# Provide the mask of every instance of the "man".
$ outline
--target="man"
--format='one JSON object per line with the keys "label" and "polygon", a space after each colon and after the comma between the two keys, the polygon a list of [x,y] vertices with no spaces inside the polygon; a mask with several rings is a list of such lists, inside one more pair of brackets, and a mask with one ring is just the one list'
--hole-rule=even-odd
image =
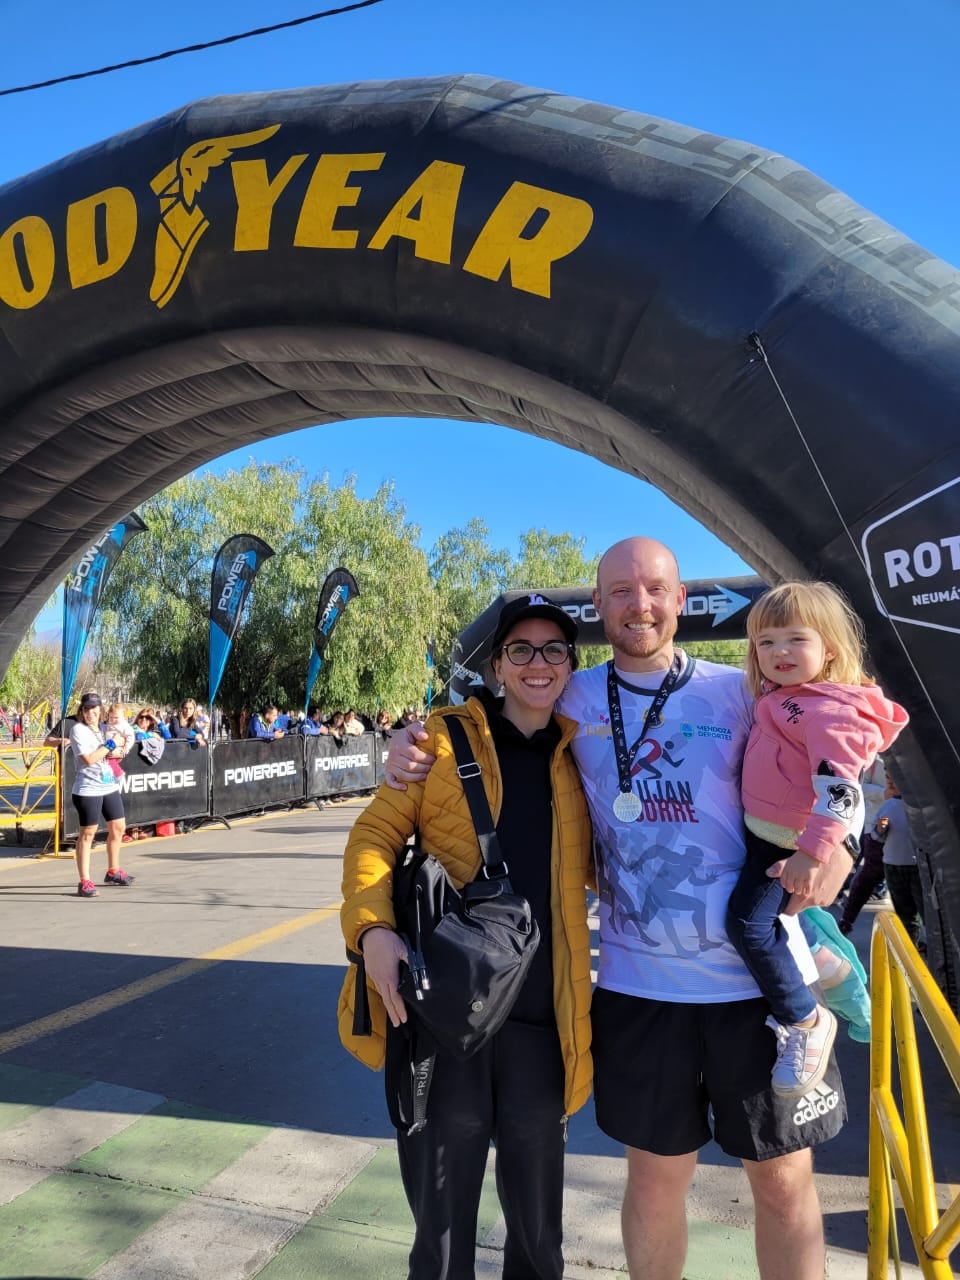
{"label": "man", "polygon": [[[822,1280],[826,1259],[810,1147],[837,1132],[845,1117],[835,1065],[827,1081],[835,1104],[811,1124],[795,1103],[772,1094],[769,1078],[777,1043],[764,1024],[768,1009],[724,931],[725,904],[744,858],[739,771],[752,713],[742,674],[733,668],[691,660],[672,644],[686,595],[674,556],[662,543],[634,537],[610,547],[600,561],[593,601],[614,651],[613,664],[575,673],[559,707],[581,725],[572,746],[582,776],[599,849],[600,963],[593,1018],[596,1107],[600,1128],[625,1144],[628,1169],[622,1219],[625,1252],[632,1280],[681,1280],[687,1244],[685,1197],[696,1167],[698,1150],[711,1136],[707,1108],[712,1109],[714,1137],[727,1153],[742,1159],[755,1198],[757,1259],[763,1280]],[[391,743],[387,779],[417,780],[431,760],[409,743],[410,730]],[[849,870],[850,859],[841,854],[816,901],[831,901]]]}
{"label": "man", "polygon": [[311,736],[328,735],[328,730],[322,719],[322,713],[318,704],[310,704],[307,717],[302,723],[300,731],[304,736]]}
{"label": "man", "polygon": [[272,740],[283,738],[285,734],[283,729],[277,726],[278,710],[276,704],[267,704],[260,713],[254,714],[250,722],[247,733],[248,738]]}

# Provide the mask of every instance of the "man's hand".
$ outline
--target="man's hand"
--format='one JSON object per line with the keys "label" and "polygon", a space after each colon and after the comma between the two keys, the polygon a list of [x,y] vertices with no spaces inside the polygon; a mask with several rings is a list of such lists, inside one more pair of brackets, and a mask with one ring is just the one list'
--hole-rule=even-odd
{"label": "man's hand", "polygon": [[422,723],[416,720],[395,733],[391,739],[385,769],[385,780],[391,788],[401,791],[406,790],[406,783],[424,782],[437,758],[421,749],[415,744],[427,740],[429,735],[425,732]]}
{"label": "man's hand", "polygon": [[363,933],[360,941],[367,975],[373,983],[381,997],[391,1024],[396,1028],[407,1021],[406,1006],[398,990],[400,962],[406,962],[408,957],[407,949],[399,936],[392,930],[383,926],[374,926]]}
{"label": "man's hand", "polygon": [[[810,906],[828,907],[833,904],[853,866],[851,856],[842,845],[834,851],[829,862],[820,864],[822,870],[810,896],[794,893],[782,914],[795,915]],[[785,863],[781,862],[768,869],[768,876],[779,877]]]}

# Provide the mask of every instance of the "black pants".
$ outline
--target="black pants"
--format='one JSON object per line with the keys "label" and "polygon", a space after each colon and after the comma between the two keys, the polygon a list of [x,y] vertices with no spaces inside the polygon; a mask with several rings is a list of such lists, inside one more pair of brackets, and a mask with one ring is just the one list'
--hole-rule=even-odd
{"label": "black pants", "polygon": [[[409,1265],[409,1280],[473,1280],[478,1208],[490,1142],[496,1145],[496,1185],[506,1225],[503,1280],[562,1280],[563,1109],[564,1071],[556,1028],[507,1022],[491,1043],[464,1063],[439,1052],[428,1102],[426,1128],[411,1137],[398,1127],[398,1150],[402,1180],[417,1228]],[[405,1088],[403,1036],[388,1027],[387,1099],[395,1124],[397,1090]]]}
{"label": "black pants", "polygon": [[884,880],[883,847],[882,843],[866,832],[862,837],[863,859],[849,887],[847,899],[840,920],[840,926],[843,932],[848,933],[851,929],[860,912],[874,890]]}
{"label": "black pants", "polygon": [[915,946],[918,942],[923,925],[925,908],[920,873],[916,864],[908,865],[884,864],[885,878],[894,910],[902,922]]}

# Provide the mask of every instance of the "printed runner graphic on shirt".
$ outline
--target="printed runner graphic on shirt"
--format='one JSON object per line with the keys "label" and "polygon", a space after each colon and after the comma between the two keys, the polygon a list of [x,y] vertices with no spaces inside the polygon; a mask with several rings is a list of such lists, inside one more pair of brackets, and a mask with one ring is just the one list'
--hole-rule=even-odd
{"label": "printed runner graphic on shirt", "polygon": [[[753,709],[740,670],[688,659],[656,725],[650,725],[630,764],[631,787],[641,804],[635,821],[620,821],[613,812],[619,786],[604,667],[575,673],[559,709],[580,724],[572,748],[582,775],[597,842],[600,937],[599,985],[610,989],[647,998],[713,1002],[757,996],[757,987],[725,934],[726,905],[746,855],[739,788],[740,769]],[[621,707],[628,746],[638,739],[660,681],[656,676],[647,688],[624,677],[620,682]]]}

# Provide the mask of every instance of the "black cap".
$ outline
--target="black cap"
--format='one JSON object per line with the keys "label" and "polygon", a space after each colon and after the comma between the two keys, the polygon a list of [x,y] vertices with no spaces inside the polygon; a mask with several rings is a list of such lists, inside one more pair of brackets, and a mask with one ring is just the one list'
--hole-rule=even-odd
{"label": "black cap", "polygon": [[99,695],[95,692],[88,692],[83,695],[80,700],[80,709],[83,710],[97,706],[102,706],[102,701]]}
{"label": "black cap", "polygon": [[505,637],[518,622],[528,618],[540,618],[555,622],[560,628],[569,644],[576,644],[578,629],[575,620],[563,609],[545,596],[539,593],[531,593],[511,601],[503,606],[492,641],[492,648],[495,652],[502,644]]}

